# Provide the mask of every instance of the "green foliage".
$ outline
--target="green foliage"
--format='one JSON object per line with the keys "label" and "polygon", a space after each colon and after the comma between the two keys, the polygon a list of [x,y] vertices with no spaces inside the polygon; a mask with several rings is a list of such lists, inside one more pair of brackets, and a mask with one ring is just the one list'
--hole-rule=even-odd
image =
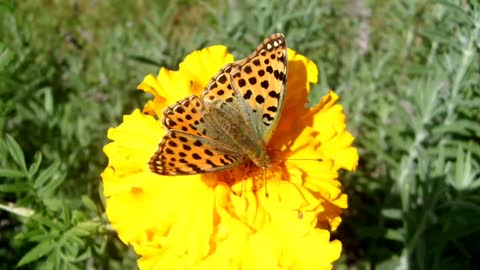
{"label": "green foliage", "polygon": [[147,73],[157,73],[161,66],[176,69],[179,62],[190,51],[214,44],[225,44],[238,56],[245,56],[266,36],[275,32],[285,32],[289,46],[313,60],[320,68],[320,82],[310,97],[311,106],[331,87],[339,94],[348,118],[348,126],[355,136],[361,159],[356,173],[343,175],[344,189],[349,195],[349,209],[343,216],[343,224],[334,236],[343,242],[343,256],[337,264],[337,269],[474,269],[479,267],[480,241],[480,89],[480,5],[475,1],[446,0],[442,1],[417,0],[383,1],[268,1],[264,0],[232,1],[53,1],[0,1],[0,176],[0,269],[129,269],[135,268],[136,255],[117,239],[104,216],[100,174],[107,163],[101,148],[107,143],[106,130],[120,123],[122,115],[140,107],[148,97],[135,89]]}
{"label": "green foliage", "polygon": [[[480,7],[476,4],[462,4],[451,2],[410,1],[412,2],[392,3],[378,9],[387,8],[391,11],[390,16],[371,36],[372,47],[378,46],[378,50],[371,51],[367,58],[360,59],[349,58],[340,80],[354,86],[355,90],[345,95],[345,106],[351,117],[351,124],[358,131],[357,142],[362,149],[361,156],[362,160],[357,175],[350,178],[347,187],[350,191],[353,210],[358,205],[363,205],[350,218],[346,216],[344,229],[355,238],[355,242],[349,243],[359,256],[370,257],[366,265],[377,265],[382,269],[389,269],[394,265],[402,269],[473,269],[479,262],[475,255],[480,251],[480,246],[472,243],[474,239],[480,239],[478,215],[479,211],[480,155],[478,142],[480,137],[480,79],[478,55],[480,43]],[[354,76],[354,82],[348,80]]]}

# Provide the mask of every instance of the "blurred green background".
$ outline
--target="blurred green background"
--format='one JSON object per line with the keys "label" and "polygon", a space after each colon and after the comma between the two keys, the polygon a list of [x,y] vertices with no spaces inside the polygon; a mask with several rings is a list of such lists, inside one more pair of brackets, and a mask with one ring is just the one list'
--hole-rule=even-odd
{"label": "blurred green background", "polygon": [[0,269],[135,269],[137,256],[119,240],[104,216],[100,175],[107,162],[101,148],[107,143],[106,130],[121,123],[122,115],[142,106],[149,96],[135,89],[147,73],[156,74],[162,65],[173,70],[190,51],[214,44],[225,44],[238,57],[245,57],[267,36],[276,32],[285,32],[290,47],[312,59],[320,68],[320,82],[314,89],[309,104],[315,104],[328,88],[335,89],[345,110],[349,130],[355,135],[361,158],[357,172],[342,175],[343,189],[349,196],[349,209],[344,213],[342,226],[331,236],[343,242],[343,254],[335,269],[480,269],[480,60],[480,6],[478,1],[454,0],[433,1],[419,0],[271,1],[267,0],[227,1],[119,1],[59,1],[0,1]]}

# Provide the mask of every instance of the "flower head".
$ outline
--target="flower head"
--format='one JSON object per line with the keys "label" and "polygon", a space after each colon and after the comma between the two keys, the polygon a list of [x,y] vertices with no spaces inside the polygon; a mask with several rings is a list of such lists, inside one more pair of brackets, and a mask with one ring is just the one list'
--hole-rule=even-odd
{"label": "flower head", "polygon": [[113,141],[103,149],[109,158],[109,164],[102,175],[104,183],[104,194],[107,199],[107,215],[122,241],[133,246],[137,254],[141,256],[138,263],[141,269],[331,269],[332,263],[340,256],[341,244],[338,240],[330,241],[330,231],[336,229],[341,220],[339,215],[347,206],[347,196],[342,193],[337,179],[339,169],[354,170],[358,159],[357,150],[352,147],[353,137],[346,129],[342,107],[336,103],[339,97],[330,91],[317,106],[310,108],[305,107],[311,83],[316,83],[318,71],[313,62],[292,50],[288,51],[288,76],[287,95],[280,122],[267,148],[272,160],[272,167],[266,172],[248,164],[223,172],[182,176],[163,176],[152,173],[147,165],[165,131],[160,122],[154,116],[161,117],[164,108],[180,99],[192,94],[199,95],[212,76],[224,65],[233,61],[233,57],[224,46],[213,46],[193,53],[181,63],[178,71],[172,71],[162,68],[157,77],[148,75],[140,85],[140,89],[153,94],[154,98],[145,105],[142,113],[138,110],[125,116],[122,125],[109,129],[108,136]]}

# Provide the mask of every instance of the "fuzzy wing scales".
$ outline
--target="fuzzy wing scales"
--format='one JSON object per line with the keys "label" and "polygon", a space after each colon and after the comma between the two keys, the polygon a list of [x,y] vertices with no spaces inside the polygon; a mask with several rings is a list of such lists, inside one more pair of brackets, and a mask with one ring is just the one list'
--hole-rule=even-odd
{"label": "fuzzy wing scales", "polygon": [[177,130],[196,135],[201,136],[207,136],[207,128],[205,125],[205,119],[203,113],[204,108],[200,99],[196,96],[192,95],[179,101],[172,105],[171,105],[164,109],[163,114],[162,123],[164,127],[168,130]]}
{"label": "fuzzy wing scales", "polygon": [[169,130],[164,136],[160,144],[158,149],[149,161],[150,170],[155,173],[162,175],[185,175],[202,173],[219,171],[235,167],[244,161],[244,157],[229,149],[222,147],[222,145],[210,139],[176,130]]}
{"label": "fuzzy wing scales", "polygon": [[284,35],[279,33],[271,36],[264,40],[252,54],[243,60],[235,63],[234,67],[231,72],[232,84],[236,89],[244,100],[247,105],[247,112],[250,116],[251,120],[256,124],[257,131],[261,138],[268,142],[279,121],[286,95],[287,69],[287,50]]}
{"label": "fuzzy wing scales", "polygon": [[158,149],[149,161],[150,170],[155,173],[163,175],[184,175],[219,171],[235,167],[244,162],[249,158],[255,161],[268,162],[265,146],[270,138],[277,124],[281,114],[286,94],[287,62],[287,54],[284,34],[274,34],[263,41],[253,53],[245,59],[225,65],[212,79],[202,93],[201,97],[191,96],[181,100],[166,108],[163,113],[162,124],[168,130],[159,145]]}

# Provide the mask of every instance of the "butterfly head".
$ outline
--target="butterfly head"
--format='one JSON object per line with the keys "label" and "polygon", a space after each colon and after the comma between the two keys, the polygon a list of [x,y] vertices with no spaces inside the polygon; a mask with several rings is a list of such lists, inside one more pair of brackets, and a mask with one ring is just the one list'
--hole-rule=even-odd
{"label": "butterfly head", "polygon": [[268,155],[265,155],[264,157],[257,159],[251,161],[259,168],[266,169],[267,169],[271,168],[271,164],[270,159]]}

